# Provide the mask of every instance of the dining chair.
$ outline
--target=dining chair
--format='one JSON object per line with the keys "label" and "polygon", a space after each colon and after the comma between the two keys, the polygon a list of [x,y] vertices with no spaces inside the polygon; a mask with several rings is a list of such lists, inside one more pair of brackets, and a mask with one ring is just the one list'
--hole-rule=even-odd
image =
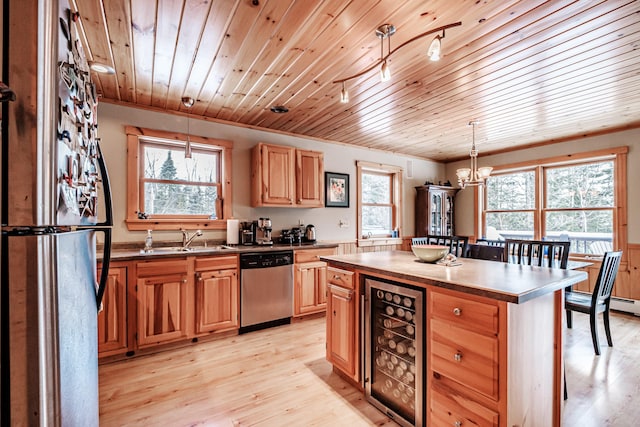
{"label": "dining chair", "polygon": [[495,246],[484,244],[468,244],[466,253],[465,257],[469,258],[486,260],[497,261],[501,262],[504,261],[504,251],[503,247],[499,246]]}
{"label": "dining chair", "polygon": [[605,253],[593,291],[591,295],[584,293],[571,291],[565,293],[565,308],[568,328],[572,328],[572,312],[575,311],[590,315],[590,325],[593,344],[596,355],[600,355],[600,350],[597,327],[597,314],[603,313],[604,326],[608,344],[611,348],[613,346],[610,329],[609,314],[610,302],[612,291],[619,267],[622,255],[622,251],[611,251]]}
{"label": "dining chair", "polygon": [[506,262],[525,265],[544,266],[565,269],[567,268],[570,246],[570,242],[566,241],[553,241],[510,239],[505,239],[504,258]]}
{"label": "dining chair", "polygon": [[481,239],[476,239],[476,243],[481,244],[492,246],[504,247],[505,243],[505,240],[496,240],[480,238]]}
{"label": "dining chair", "polygon": [[432,235],[428,235],[424,237],[417,237],[412,239],[412,245],[437,245],[448,246],[450,250],[450,253],[458,257],[464,257],[466,253],[468,241],[468,236],[454,236]]}

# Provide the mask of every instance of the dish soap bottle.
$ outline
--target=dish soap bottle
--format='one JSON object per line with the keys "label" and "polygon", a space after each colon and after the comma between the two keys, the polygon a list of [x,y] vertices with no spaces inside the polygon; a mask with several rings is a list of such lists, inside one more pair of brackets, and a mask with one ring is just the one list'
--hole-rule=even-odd
{"label": "dish soap bottle", "polygon": [[144,253],[145,252],[151,252],[153,251],[152,244],[153,246],[152,230],[147,230],[147,235],[145,239]]}

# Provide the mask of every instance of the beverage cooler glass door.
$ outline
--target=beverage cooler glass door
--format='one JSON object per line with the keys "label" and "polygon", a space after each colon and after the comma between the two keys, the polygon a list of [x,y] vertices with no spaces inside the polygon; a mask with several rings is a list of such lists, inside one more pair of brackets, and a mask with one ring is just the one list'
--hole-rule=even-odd
{"label": "beverage cooler glass door", "polygon": [[424,344],[423,313],[423,291],[416,290],[389,283],[366,278],[365,333],[365,389],[367,399],[401,425],[412,426],[423,426],[423,389],[423,348]]}

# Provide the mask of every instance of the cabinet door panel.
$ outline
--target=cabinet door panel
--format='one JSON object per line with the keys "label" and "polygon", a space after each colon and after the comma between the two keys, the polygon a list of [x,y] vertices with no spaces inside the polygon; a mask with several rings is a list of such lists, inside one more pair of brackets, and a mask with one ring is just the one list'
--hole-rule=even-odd
{"label": "cabinet door panel", "polygon": [[294,168],[295,156],[294,158],[295,149],[288,147],[270,146],[264,145],[262,148],[262,160],[263,164],[262,177],[263,186],[262,193],[262,199],[263,203],[290,205],[294,204],[295,186],[295,173]]}
{"label": "cabinet door panel", "polygon": [[119,352],[121,350],[126,351],[128,346],[127,333],[127,271],[126,267],[109,268],[108,279],[102,303],[102,309],[98,314],[98,353],[102,356]]}
{"label": "cabinet door panel", "polygon": [[186,313],[187,301],[186,288],[187,280],[185,275],[168,275],[138,279],[138,341],[140,346],[171,341],[186,336]]}
{"label": "cabinet door panel", "polygon": [[356,298],[354,298],[354,291],[331,285],[329,285],[329,289],[327,320],[328,337],[327,348],[327,359],[335,366],[339,368],[349,375],[354,376],[356,354],[355,353],[355,310]]}
{"label": "cabinet door panel", "polygon": [[326,305],[326,263],[322,262],[309,262],[311,263],[295,264],[294,315],[300,315],[321,312],[325,311]]}
{"label": "cabinet door panel", "polygon": [[318,152],[302,150],[296,150],[296,202],[298,205],[319,207],[323,206],[324,182],[324,176],[323,157],[322,153]]}
{"label": "cabinet door panel", "polygon": [[196,333],[203,333],[226,329],[233,329],[239,327],[238,318],[238,283],[236,270],[221,270],[201,273],[197,279],[196,284]]}

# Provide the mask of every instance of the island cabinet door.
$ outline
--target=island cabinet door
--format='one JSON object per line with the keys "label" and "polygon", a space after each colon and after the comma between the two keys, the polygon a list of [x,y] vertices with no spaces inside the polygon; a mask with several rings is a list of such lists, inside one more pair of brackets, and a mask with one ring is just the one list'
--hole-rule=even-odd
{"label": "island cabinet door", "polygon": [[327,315],[327,360],[346,374],[355,379],[355,369],[357,356],[355,351],[356,315],[356,297],[354,291],[330,284],[328,288]]}
{"label": "island cabinet door", "polygon": [[[111,267],[108,272],[108,279],[102,303],[102,308],[98,314],[98,355],[102,357],[126,351],[128,349],[127,328],[127,267]],[[100,265],[97,270],[100,271]]]}
{"label": "island cabinet door", "polygon": [[209,271],[200,273],[196,273],[196,334],[200,334],[217,331],[235,329],[239,327],[239,315],[238,311],[239,297],[239,288],[237,276],[237,271],[234,269]]}

